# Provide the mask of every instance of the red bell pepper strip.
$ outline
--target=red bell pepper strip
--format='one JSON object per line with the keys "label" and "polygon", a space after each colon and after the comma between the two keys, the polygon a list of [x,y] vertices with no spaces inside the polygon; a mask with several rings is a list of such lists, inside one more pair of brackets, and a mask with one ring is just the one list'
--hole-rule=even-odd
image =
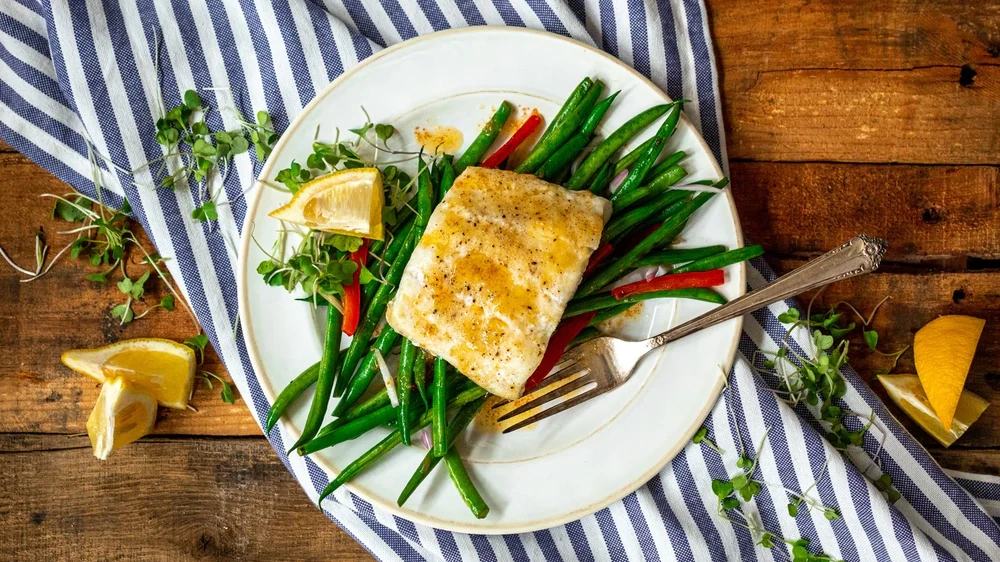
{"label": "red bell pepper strip", "polygon": [[537,113],[533,113],[501,147],[484,161],[480,166],[484,168],[497,168],[530,136],[541,123],[541,118]]}
{"label": "red bell pepper strip", "polygon": [[343,286],[345,292],[343,306],[344,317],[342,331],[349,336],[353,336],[359,325],[361,309],[361,298],[360,277],[361,269],[366,263],[368,255],[368,246],[369,242],[366,238],[355,252],[350,253],[350,260],[359,266],[353,274],[353,280],[352,284]]}
{"label": "red bell pepper strip", "polygon": [[672,274],[668,274],[648,280],[639,281],[616,288],[611,291],[612,295],[617,299],[621,299],[625,297],[656,291],[692,288],[705,288],[717,286],[724,284],[724,273],[722,269],[709,270],[711,271]]}
{"label": "red bell pepper strip", "polygon": [[530,391],[542,381],[557,364],[569,344],[590,322],[597,313],[594,311],[569,318],[560,324],[551,337],[541,362],[525,383],[525,392]]}
{"label": "red bell pepper strip", "polygon": [[608,258],[614,251],[614,247],[608,242],[604,242],[594,251],[590,257],[589,261],[584,273],[584,277],[588,276]]}

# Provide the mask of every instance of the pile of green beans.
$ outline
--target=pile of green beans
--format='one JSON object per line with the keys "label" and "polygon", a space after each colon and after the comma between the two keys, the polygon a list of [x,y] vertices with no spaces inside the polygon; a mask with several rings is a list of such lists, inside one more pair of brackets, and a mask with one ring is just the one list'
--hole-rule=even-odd
{"label": "pile of green beans", "polygon": [[[352,440],[380,426],[392,429],[386,437],[343,469],[322,492],[320,501],[400,445],[409,445],[414,434],[430,424],[434,443],[399,494],[398,503],[401,507],[442,460],[455,487],[475,517],[484,518],[490,510],[473,483],[454,445],[484,405],[488,392],[452,371],[443,358],[433,357],[386,324],[373,339],[413,251],[424,232],[433,211],[463,171],[482,162],[512,113],[512,105],[504,100],[461,157],[443,156],[430,165],[420,156],[415,201],[405,212],[410,216],[384,241],[373,242],[368,250],[382,261],[378,272],[384,283],[367,283],[362,292],[363,315],[349,347],[340,351],[342,316],[335,306],[326,306],[326,333],[321,360],[301,372],[278,396],[264,421],[267,432],[307,388],[316,387],[302,435],[290,449],[306,455]],[[563,318],[596,312],[574,343],[599,336],[596,325],[622,314],[646,299],[687,298],[722,304],[726,299],[714,290],[698,288],[651,292],[617,299],[602,290],[636,267],[670,264],[677,273],[716,269],[761,255],[760,246],[728,250],[723,246],[686,249],[663,249],[683,230],[692,214],[712,197],[712,192],[695,193],[671,188],[688,174],[680,164],[687,155],[681,151],[659,158],[679,122],[683,101],[654,106],[631,118],[582,156],[620,92],[602,98],[605,86],[600,80],[582,79],[515,171],[534,174],[574,190],[589,189],[600,196],[608,192],[612,179],[622,173],[626,177],[610,197],[615,212],[602,237],[613,244],[609,261],[589,274],[566,309]],[[387,387],[362,400],[380,370],[378,356],[387,356],[398,348],[400,355],[395,387],[399,405],[394,407]],[[665,119],[653,135],[622,156],[615,156],[623,146],[664,115]],[[653,231],[631,248],[614,251],[614,247],[644,229]],[[340,397],[333,409],[334,420],[322,425],[332,396]],[[583,160],[574,172],[570,166],[578,159]]]}

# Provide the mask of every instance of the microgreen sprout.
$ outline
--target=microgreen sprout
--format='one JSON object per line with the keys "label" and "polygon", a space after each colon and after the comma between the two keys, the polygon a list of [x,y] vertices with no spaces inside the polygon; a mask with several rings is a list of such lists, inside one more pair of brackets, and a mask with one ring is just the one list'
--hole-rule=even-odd
{"label": "microgreen sprout", "polygon": [[692,442],[696,444],[703,444],[710,448],[721,456],[725,453],[711,440],[707,437],[708,429],[702,426],[695,434],[692,439]]}
{"label": "microgreen sprout", "polygon": [[235,395],[231,384],[220,376],[206,370],[201,370],[199,373],[203,381],[209,389],[214,389],[212,379],[214,379],[221,384],[221,389],[220,396],[223,402],[230,404],[235,404]]}
{"label": "microgreen sprout", "polygon": [[[878,333],[870,327],[875,313],[889,298],[881,300],[866,318],[850,303],[841,301],[835,304],[826,312],[813,314],[811,309],[818,294],[810,302],[804,317],[798,308],[791,308],[778,316],[779,321],[789,325],[788,334],[776,352],[759,352],[767,357],[763,362],[763,367],[782,379],[775,393],[783,400],[795,406],[803,402],[817,409],[821,419],[828,427],[826,437],[833,446],[842,450],[852,446],[861,446],[867,433],[874,422],[874,410],[866,415],[846,409],[841,400],[846,392],[846,383],[840,374],[841,368],[847,364],[850,344],[846,338],[857,329],[856,321],[844,325],[844,314],[837,311],[842,306],[852,312],[862,327],[862,337],[867,347],[875,353],[893,359],[892,364],[886,373],[894,367],[899,357],[908,347],[892,353],[878,351]],[[789,346],[791,335],[797,327],[811,331],[810,350],[800,354]],[[789,507],[789,512],[797,511],[802,502],[793,502]],[[897,492],[888,496],[899,498]],[[823,512],[830,518],[835,514]],[[850,420],[864,420],[861,424]]]}
{"label": "microgreen sprout", "polygon": [[[333,142],[319,141],[319,128],[312,146],[313,151],[302,164],[294,159],[288,167],[277,172],[274,181],[285,186],[292,193],[297,192],[304,183],[332,171],[365,167],[376,167],[380,169],[387,196],[383,210],[383,220],[390,227],[399,223],[410,210],[409,201],[412,197],[417,178],[399,169],[396,164],[419,158],[421,153],[392,152],[384,143],[396,133],[392,125],[376,124],[367,119],[362,127],[350,130],[357,138],[352,141],[341,141],[339,129],[335,134]],[[286,224],[281,230],[273,251],[260,250],[268,257],[258,265],[257,271],[270,286],[283,286],[288,291],[299,289],[307,295],[303,299],[318,305],[321,299],[340,309],[344,283],[351,283],[358,265],[349,259],[349,253],[357,250],[363,242],[360,238],[327,233],[313,230],[303,231]],[[402,160],[378,164],[363,157],[361,147],[372,142],[368,137],[371,132],[384,145],[375,151],[409,156]],[[383,282],[383,259],[374,251],[370,257],[379,264],[375,271],[363,266],[359,277],[359,283]],[[298,244],[288,245],[289,234],[299,236]]]}

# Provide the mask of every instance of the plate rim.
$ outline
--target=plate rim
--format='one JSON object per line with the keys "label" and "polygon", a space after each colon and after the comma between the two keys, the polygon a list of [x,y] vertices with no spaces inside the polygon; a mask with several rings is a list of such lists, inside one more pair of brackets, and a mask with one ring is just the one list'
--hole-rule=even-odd
{"label": "plate rim", "polygon": [[[532,532],[560,526],[594,513],[620,500],[644,485],[664,468],[687,444],[715,406],[726,379],[734,364],[744,320],[740,317],[735,320],[736,328],[722,367],[727,375],[717,378],[711,393],[715,396],[696,414],[694,423],[682,432],[684,436],[644,473],[633,481],[590,505],[548,519],[513,525],[473,525],[429,515],[369,496],[365,488],[347,482],[344,487],[373,505],[418,524],[451,532],[494,535]],[[565,42],[587,50],[620,67],[650,88],[667,102],[673,101],[657,84],[621,60],[594,46],[573,38],[541,30],[513,26],[487,25],[448,29],[418,36],[387,47],[358,63],[327,84],[294,118],[282,134],[271,153],[279,153],[313,108],[342,83],[370,64],[384,57],[426,41],[448,36],[488,32],[509,33],[514,36],[527,34]],[[254,221],[263,193],[276,161],[269,158],[253,182],[261,187],[253,195],[247,206],[239,248],[236,276],[239,318],[249,317],[248,267],[247,261],[252,240]],[[268,402],[273,403],[278,394],[268,378],[255,342],[253,326],[248,322],[241,322],[243,340],[259,387]],[[736,238],[741,248],[745,243],[742,227],[730,184],[724,191],[733,218]],[[686,121],[713,164],[718,176],[724,175],[720,164],[699,130],[690,121],[685,113],[680,117]],[[738,270],[738,296],[746,293],[747,271],[746,262],[740,262]],[[320,457],[312,461],[329,476],[339,473]],[[274,449],[274,445],[258,419],[262,432]],[[284,419],[276,422],[291,435]]]}

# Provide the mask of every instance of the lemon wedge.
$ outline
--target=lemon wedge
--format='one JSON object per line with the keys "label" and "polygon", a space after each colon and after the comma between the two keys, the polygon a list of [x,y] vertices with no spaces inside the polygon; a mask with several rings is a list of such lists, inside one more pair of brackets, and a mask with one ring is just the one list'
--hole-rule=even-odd
{"label": "lemon wedge", "polygon": [[140,338],[121,341],[101,348],[72,350],[66,351],[61,357],[63,364],[77,372],[88,375],[102,382],[116,378],[123,378],[132,386],[150,395],[162,406],[179,409],[186,409],[193,387],[197,362],[194,350],[187,346],[170,340],[154,338]]}
{"label": "lemon wedge", "polygon": [[86,425],[95,456],[99,459],[106,460],[113,451],[147,434],[152,430],[156,417],[156,401],[149,395],[138,390],[123,378],[114,378],[103,383],[101,392]]}
{"label": "lemon wedge", "polygon": [[985,320],[968,316],[951,315],[940,317],[928,323],[915,334],[913,348],[916,371],[930,404],[944,428],[950,427],[985,323]]}
{"label": "lemon wedge", "polygon": [[912,419],[929,434],[945,447],[950,446],[975,422],[990,404],[988,401],[968,390],[962,391],[951,424],[946,428],[938,418],[925,393],[918,376],[911,374],[902,374],[898,375],[881,375],[877,377],[888,393],[889,397]]}
{"label": "lemon wedge", "polygon": [[381,174],[376,168],[356,168],[337,171],[314,179],[302,185],[287,204],[272,211],[269,216],[280,220],[302,225],[317,230],[380,240],[384,237],[383,231],[382,214],[384,194]]}

